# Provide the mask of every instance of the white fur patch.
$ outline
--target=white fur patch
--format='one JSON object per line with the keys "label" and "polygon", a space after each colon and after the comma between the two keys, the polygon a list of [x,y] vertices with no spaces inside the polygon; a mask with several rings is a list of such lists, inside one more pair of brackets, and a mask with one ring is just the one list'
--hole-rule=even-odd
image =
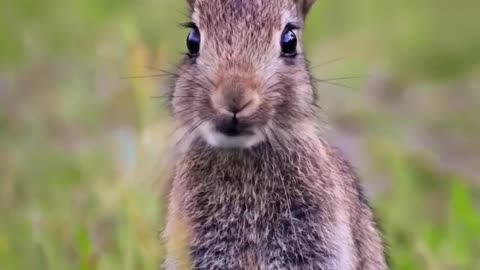
{"label": "white fur patch", "polygon": [[339,223],[336,228],[337,232],[337,239],[339,243],[338,249],[338,269],[345,269],[343,270],[353,269],[353,261],[352,259],[354,255],[352,248],[353,245],[351,237],[351,228],[347,224],[343,223]]}
{"label": "white fur patch", "polygon": [[249,148],[254,146],[261,142],[265,139],[264,135],[258,131],[254,131],[254,133],[250,135],[234,136],[227,136],[216,131],[213,127],[211,123],[205,123],[200,126],[199,130],[202,137],[207,143],[214,147],[229,148]]}

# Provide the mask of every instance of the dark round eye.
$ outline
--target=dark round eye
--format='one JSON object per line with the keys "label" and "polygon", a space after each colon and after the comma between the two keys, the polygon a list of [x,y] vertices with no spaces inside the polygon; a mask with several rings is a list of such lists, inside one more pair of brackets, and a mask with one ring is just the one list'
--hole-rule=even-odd
{"label": "dark round eye", "polygon": [[297,38],[295,34],[292,30],[287,30],[283,32],[281,39],[281,47],[283,56],[291,57],[296,56],[297,52]]}
{"label": "dark round eye", "polygon": [[192,29],[192,31],[188,34],[187,38],[186,43],[188,50],[188,51],[191,56],[195,56],[198,55],[200,48],[200,40],[201,42],[200,34],[198,30],[199,29]]}

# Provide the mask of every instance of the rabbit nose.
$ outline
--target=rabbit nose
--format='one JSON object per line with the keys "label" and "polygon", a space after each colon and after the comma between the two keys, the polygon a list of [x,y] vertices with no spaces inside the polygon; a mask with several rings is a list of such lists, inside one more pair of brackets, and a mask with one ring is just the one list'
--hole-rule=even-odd
{"label": "rabbit nose", "polygon": [[252,91],[239,92],[227,91],[220,91],[212,95],[212,104],[214,109],[219,113],[225,117],[231,117],[235,116],[238,118],[242,118],[250,116],[256,112],[260,102],[258,94]]}
{"label": "rabbit nose", "polygon": [[243,117],[250,115],[248,111],[253,104],[253,100],[246,100],[241,97],[233,97],[227,98],[223,97],[222,101],[224,102],[221,107],[217,108],[220,115],[216,122],[215,127],[217,131],[227,136],[238,136],[246,134],[248,131],[248,125]]}
{"label": "rabbit nose", "polygon": [[253,103],[253,100],[251,99],[241,103],[239,102],[235,99],[234,98],[228,106],[227,104],[226,111],[229,113],[227,114],[231,114],[235,117],[243,111]]}

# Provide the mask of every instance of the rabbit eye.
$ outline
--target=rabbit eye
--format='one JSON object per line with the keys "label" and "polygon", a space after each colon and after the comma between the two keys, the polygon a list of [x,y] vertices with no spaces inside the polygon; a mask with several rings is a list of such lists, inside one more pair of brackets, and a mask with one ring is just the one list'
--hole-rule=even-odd
{"label": "rabbit eye", "polygon": [[295,34],[292,30],[287,28],[283,33],[281,38],[281,42],[282,56],[289,57],[293,57],[297,55],[297,38]]}
{"label": "rabbit eye", "polygon": [[199,52],[200,48],[200,40],[201,42],[200,34],[198,30],[199,29],[192,29],[190,33],[188,34],[187,38],[186,43],[190,56],[197,56]]}

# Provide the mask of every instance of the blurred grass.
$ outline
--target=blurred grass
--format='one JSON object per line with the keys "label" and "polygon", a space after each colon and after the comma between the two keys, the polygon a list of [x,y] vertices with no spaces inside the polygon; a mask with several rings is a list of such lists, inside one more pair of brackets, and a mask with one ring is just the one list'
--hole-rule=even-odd
{"label": "blurred grass", "polygon": [[[0,269],[157,269],[163,253],[160,233],[164,223],[163,183],[168,173],[168,138],[171,128],[164,101],[150,97],[168,86],[161,78],[125,79],[121,77],[155,74],[157,68],[171,69],[183,48],[186,32],[176,26],[185,19],[183,1],[150,0],[138,1],[121,0],[45,1],[28,0],[14,1],[2,1],[0,18]],[[391,249],[390,253],[393,269],[480,269],[476,254],[480,247],[480,142],[480,109],[480,34],[477,16],[480,4],[472,0],[451,1],[423,0],[398,1],[368,0],[356,3],[351,1],[318,1],[308,21],[306,44],[315,75],[321,79],[360,75],[361,79],[333,81],[319,84],[321,103],[333,127],[330,136],[358,168],[372,197]]]}

